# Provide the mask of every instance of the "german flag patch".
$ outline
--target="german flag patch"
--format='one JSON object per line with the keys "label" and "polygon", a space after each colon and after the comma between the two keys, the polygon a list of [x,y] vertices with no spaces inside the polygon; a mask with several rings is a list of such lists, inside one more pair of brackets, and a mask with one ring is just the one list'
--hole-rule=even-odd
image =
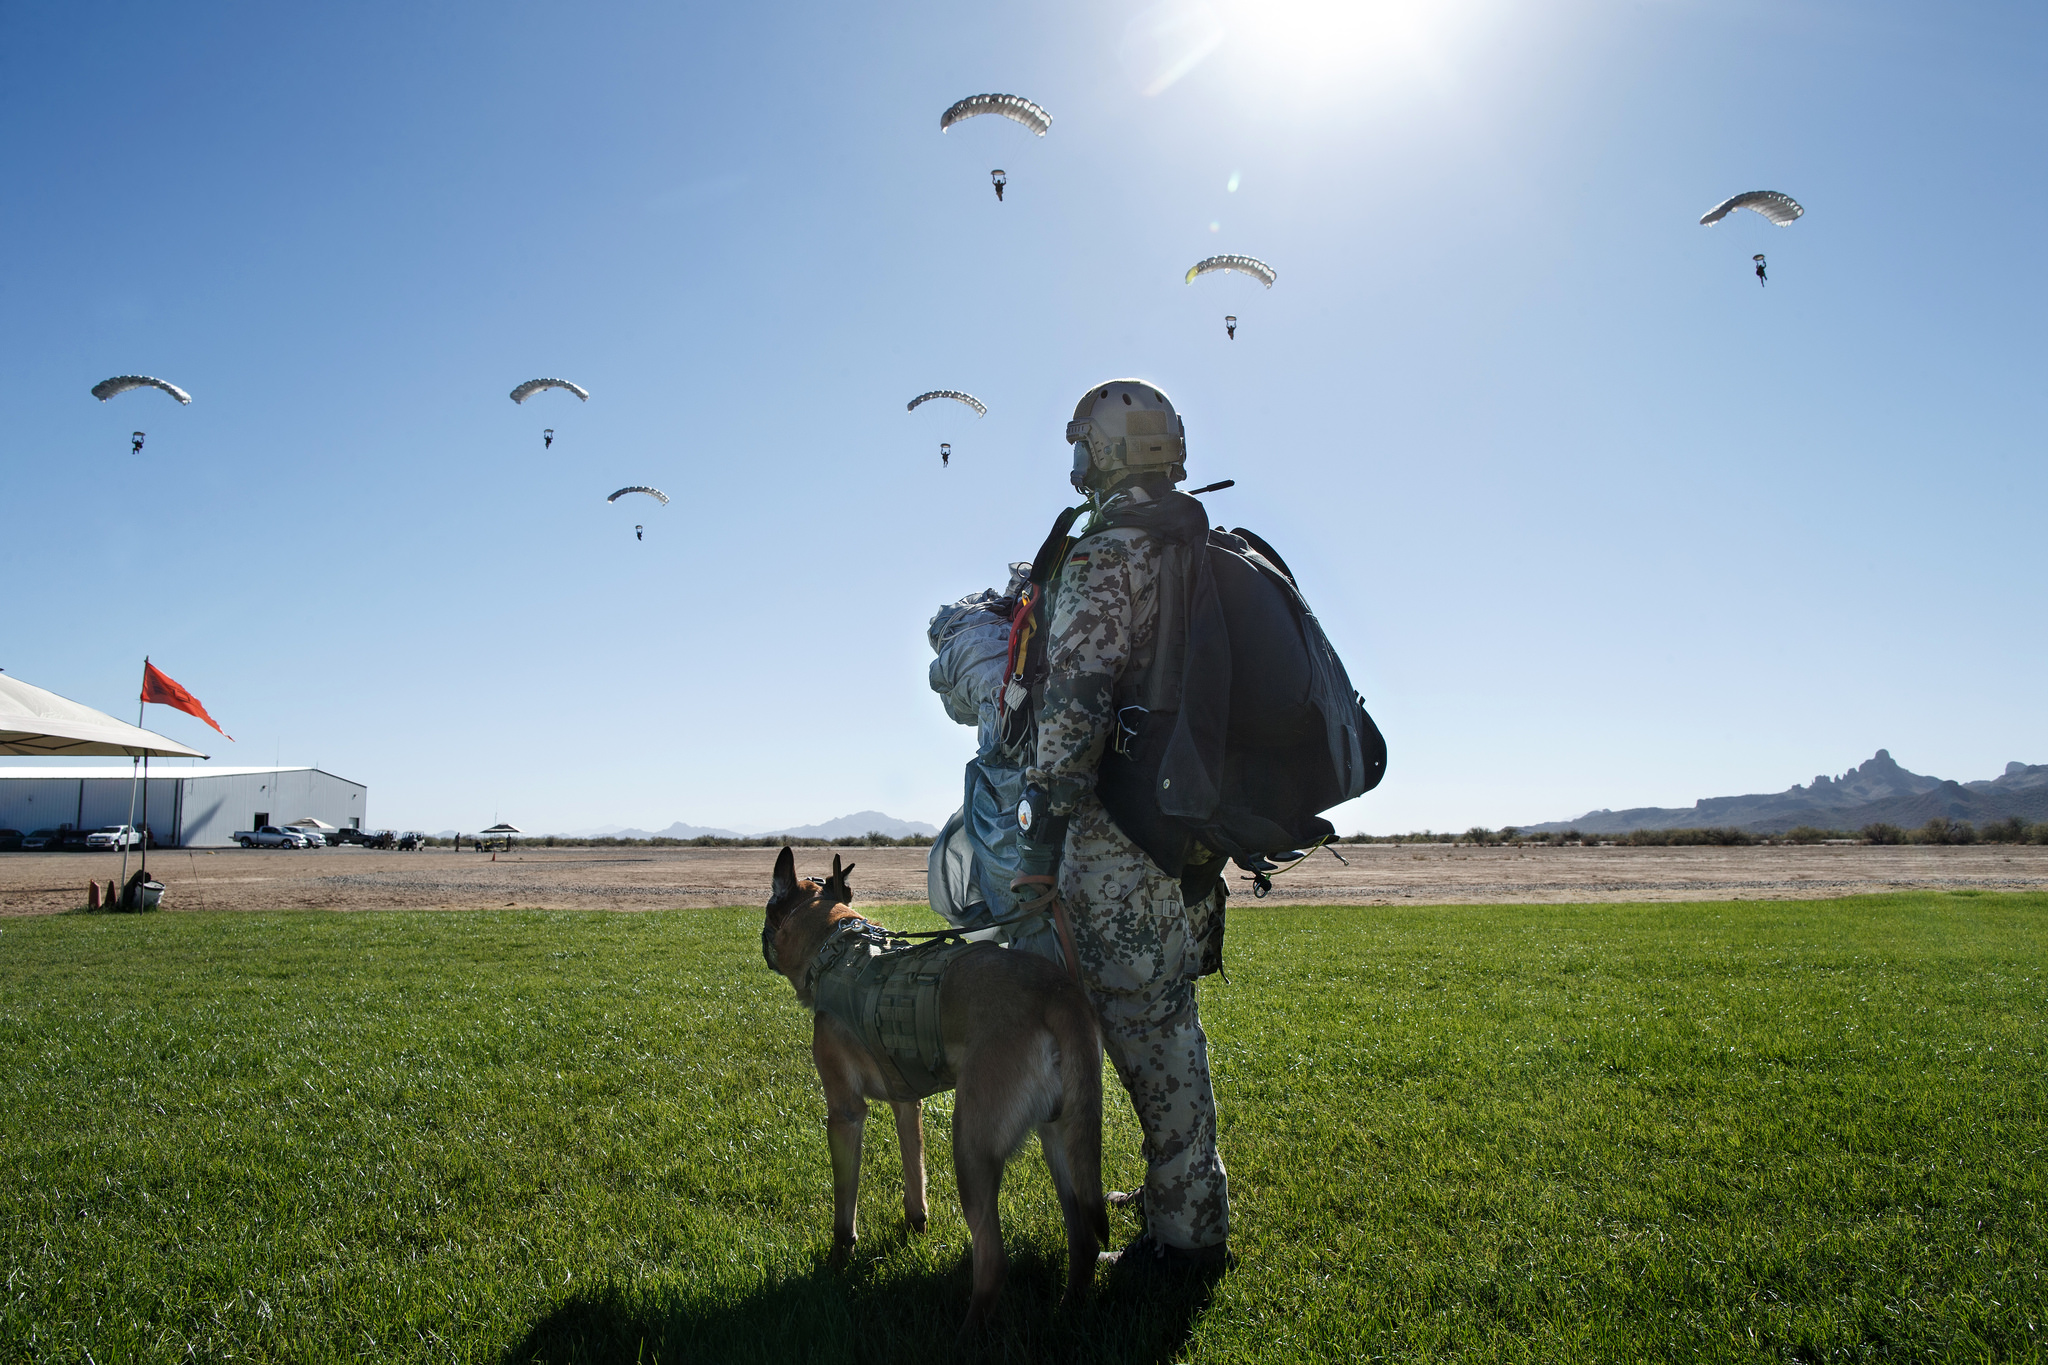
{"label": "german flag patch", "polygon": [[1085,550],[1071,555],[1067,563],[1068,569],[1085,570],[1089,568],[1091,561],[1091,554]]}

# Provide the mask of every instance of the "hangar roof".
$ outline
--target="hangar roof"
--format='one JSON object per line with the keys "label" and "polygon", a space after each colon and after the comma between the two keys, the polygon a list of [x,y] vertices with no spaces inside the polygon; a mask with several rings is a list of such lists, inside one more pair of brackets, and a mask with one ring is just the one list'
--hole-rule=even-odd
{"label": "hangar roof", "polygon": [[[226,777],[304,772],[326,772],[309,765],[285,766],[231,766],[202,763],[175,763],[159,760],[150,770],[151,779]],[[0,764],[0,779],[111,779],[129,780],[135,770],[130,765],[16,766]],[[364,785],[328,772],[327,775],[357,785]]]}

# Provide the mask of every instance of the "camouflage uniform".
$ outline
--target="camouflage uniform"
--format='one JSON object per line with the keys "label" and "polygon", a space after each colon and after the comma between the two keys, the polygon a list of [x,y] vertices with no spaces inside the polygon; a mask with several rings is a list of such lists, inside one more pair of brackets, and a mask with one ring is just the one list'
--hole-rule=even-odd
{"label": "camouflage uniform", "polygon": [[1052,813],[1072,815],[1058,882],[1070,914],[1082,975],[1100,1014],[1106,1048],[1143,1127],[1148,1171],[1143,1194],[1148,1231],[1161,1243],[1185,1249],[1220,1245],[1229,1233],[1227,1176],[1217,1148],[1214,1100],[1194,988],[1203,932],[1217,904],[1214,896],[1192,908],[1184,906],[1179,878],[1168,876],[1120,831],[1094,794],[1095,773],[1115,726],[1115,683],[1132,655],[1148,646],[1156,626],[1159,550],[1144,532],[1126,528],[1091,534],[1073,549],[1060,575],[1048,640],[1049,673],[1038,719],[1037,751],[1026,780],[1047,792]]}

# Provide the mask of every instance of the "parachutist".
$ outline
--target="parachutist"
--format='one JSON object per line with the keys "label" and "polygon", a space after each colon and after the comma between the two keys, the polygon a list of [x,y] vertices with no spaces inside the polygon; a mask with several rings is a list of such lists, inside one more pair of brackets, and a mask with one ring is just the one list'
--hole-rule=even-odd
{"label": "parachutist", "polygon": [[131,453],[138,454],[143,450],[145,439],[145,433],[136,430],[131,436]]}
{"label": "parachutist", "polygon": [[551,449],[554,432],[552,428],[544,430],[544,449]]}
{"label": "parachutist", "polygon": [[942,468],[949,467],[950,459],[950,443],[942,443],[941,448]]}
{"label": "parachutist", "polygon": [[1767,287],[1766,259],[1764,255],[1758,254],[1753,257],[1755,264],[1755,273],[1760,283],[1760,287]]}
{"label": "parachutist", "polygon": [[1226,328],[1229,339],[1234,340],[1235,330],[1238,321],[1234,315],[1227,315],[1225,318]]}
{"label": "parachutist", "polygon": [[642,525],[636,525],[635,529],[636,533],[636,541],[643,541],[645,537],[643,533],[644,529]]}
{"label": "parachutist", "polygon": [[991,171],[991,180],[999,203],[1003,201],[1004,193],[1004,188],[1006,184],[1006,172],[1000,168]]}

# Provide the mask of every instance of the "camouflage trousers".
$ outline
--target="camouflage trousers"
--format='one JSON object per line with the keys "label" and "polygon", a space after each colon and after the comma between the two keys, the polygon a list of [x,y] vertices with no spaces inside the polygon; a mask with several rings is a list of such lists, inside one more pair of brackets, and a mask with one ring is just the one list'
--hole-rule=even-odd
{"label": "camouflage trousers", "polygon": [[1214,896],[1191,910],[1183,905],[1179,879],[1167,876],[1120,831],[1091,792],[1077,805],[1070,825],[1060,873],[1060,891],[1069,911],[1082,977],[1098,1010],[1106,1051],[1130,1097],[1144,1134],[1147,1165],[1143,1204],[1148,1231],[1160,1242],[1185,1249],[1224,1243],[1229,1233],[1228,1183],[1217,1145],[1216,1115],[1206,1048],[1194,993],[1202,932],[1216,903]]}

